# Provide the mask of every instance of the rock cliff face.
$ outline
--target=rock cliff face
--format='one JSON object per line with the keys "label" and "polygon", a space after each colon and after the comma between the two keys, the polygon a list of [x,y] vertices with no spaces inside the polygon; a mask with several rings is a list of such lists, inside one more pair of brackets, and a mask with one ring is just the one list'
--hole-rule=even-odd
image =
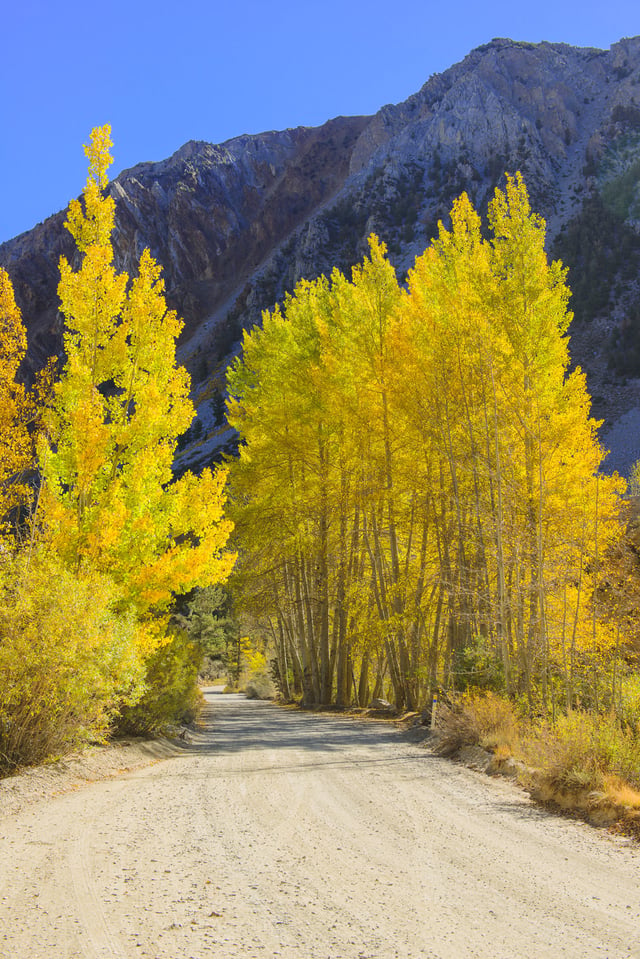
{"label": "rock cliff face", "polygon": [[[322,126],[240,137],[218,146],[190,141],[165,162],[141,164],[123,173],[109,186],[118,204],[115,246],[119,268],[131,271],[141,250],[147,245],[164,268],[169,301],[187,321],[180,349],[198,384],[197,397],[210,396],[225,360],[243,331],[302,277],[312,278],[336,266],[346,270],[364,253],[368,233],[375,232],[385,240],[400,274],[426,246],[457,195],[465,189],[481,210],[506,171],[523,173],[535,207],[548,221],[550,251],[569,265],[574,297],[573,354],[587,370],[596,410],[612,424],[640,404],[640,180],[640,38],[622,40],[607,51],[497,39],[471,52],[462,62],[429,81],[402,105],[384,107],[374,117],[338,118]],[[32,368],[59,347],[61,330],[55,296],[59,254],[74,255],[60,214],[0,247],[0,263],[10,271],[28,328]],[[203,404],[199,405],[203,434],[214,432],[214,419]],[[629,448],[615,465],[625,468],[636,451]],[[212,444],[203,444],[200,455],[209,455]]]}
{"label": "rock cliff face", "polygon": [[[140,253],[146,246],[163,266],[168,298],[186,321],[185,340],[197,329],[200,322],[228,300],[238,283],[248,280],[264,258],[342,186],[348,174],[351,150],[367,120],[338,118],[317,129],[302,129],[237,138],[220,146],[190,141],[165,162],[144,163],[122,173],[109,187],[117,205],[114,246],[118,268],[133,272]],[[24,234],[0,246],[0,262],[9,270],[28,328],[32,363],[38,365],[60,339],[56,291],[59,255],[74,256],[74,246],[64,226],[65,213],[61,212]]]}

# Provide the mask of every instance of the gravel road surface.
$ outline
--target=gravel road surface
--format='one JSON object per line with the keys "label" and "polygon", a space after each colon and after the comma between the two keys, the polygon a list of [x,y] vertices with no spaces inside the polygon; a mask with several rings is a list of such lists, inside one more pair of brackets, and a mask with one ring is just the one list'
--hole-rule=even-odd
{"label": "gravel road surface", "polygon": [[0,956],[4,959],[237,959],[427,959],[640,958],[640,846],[536,808],[518,788],[432,756],[390,725],[304,713],[209,690],[205,725],[189,747],[173,758],[0,815]]}

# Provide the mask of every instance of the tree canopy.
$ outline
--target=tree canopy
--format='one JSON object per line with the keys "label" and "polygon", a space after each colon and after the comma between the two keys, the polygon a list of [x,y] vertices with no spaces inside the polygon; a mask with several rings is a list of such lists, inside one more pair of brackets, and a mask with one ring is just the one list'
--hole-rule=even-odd
{"label": "tree canopy", "polygon": [[173,595],[225,579],[235,560],[224,548],[232,525],[223,515],[226,470],[205,469],[199,477],[189,473],[174,481],[171,468],[178,439],[194,417],[187,372],[175,362],[175,344],[183,324],[166,305],[161,271],[147,249],[142,252],[136,277],[116,272],[111,238],[116,204],[106,191],[111,145],[109,126],[94,129],[88,148],[89,173],[82,200],[71,202],[66,226],[75,240],[82,260],[77,271],[62,257],[59,293],[65,324],[66,363],[55,389],[47,421],[48,439],[40,451],[44,483],[42,504],[52,546],[73,569],[88,564],[116,581],[123,601],[140,611],[165,607]]}
{"label": "tree canopy", "polygon": [[488,208],[489,240],[483,234],[481,220],[464,193],[454,205],[450,221],[410,271],[406,290],[400,287],[383,245],[372,236],[368,255],[348,279],[337,271],[313,282],[302,281],[279,308],[264,314],[262,327],[244,335],[243,352],[228,373],[229,419],[241,436],[240,455],[230,474],[241,564],[237,579],[246,603],[269,624],[278,654],[278,671],[311,702],[367,702],[384,691],[401,707],[416,708],[439,683],[466,683],[489,659],[503,686],[532,700],[560,682],[569,701],[576,695],[576,677],[611,639],[595,608],[600,559],[620,529],[616,519],[621,481],[597,472],[603,456],[582,372],[569,366],[566,270],[545,256],[545,223],[531,210],[524,182],[518,175],[497,191]]}

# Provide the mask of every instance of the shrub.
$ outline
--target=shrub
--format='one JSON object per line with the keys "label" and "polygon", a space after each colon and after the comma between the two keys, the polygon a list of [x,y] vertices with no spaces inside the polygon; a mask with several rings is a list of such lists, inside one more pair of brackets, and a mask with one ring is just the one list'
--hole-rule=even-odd
{"label": "shrub", "polygon": [[602,789],[608,776],[618,777],[634,786],[640,786],[640,741],[632,729],[622,727],[615,717],[574,710],[559,718],[553,727],[541,726],[526,747],[526,757],[540,767],[538,777],[553,788],[572,790],[597,790]]}
{"label": "shrub", "polygon": [[274,698],[276,690],[271,676],[266,667],[264,669],[253,671],[249,676],[245,684],[245,693],[247,698],[264,700]]}
{"label": "shrub", "polygon": [[244,677],[240,684],[247,697],[253,699],[271,699],[275,697],[276,689],[265,654],[258,648],[254,646],[247,636],[240,640],[241,646],[243,671]]}
{"label": "shrub", "polygon": [[435,748],[436,753],[442,756],[451,756],[464,746],[469,745],[478,745],[480,740],[480,731],[475,721],[475,717],[467,710],[458,705],[453,707],[439,703],[436,720],[437,742]]}
{"label": "shrub", "polygon": [[616,697],[616,703],[615,708],[617,716],[623,725],[631,729],[635,730],[636,734],[640,734],[640,673],[629,671],[621,677]]}
{"label": "shrub", "polygon": [[472,714],[480,733],[480,745],[484,748],[492,751],[501,750],[513,751],[520,739],[521,721],[514,705],[511,701],[490,691],[480,693],[472,691],[465,696],[466,707]]}
{"label": "shrub", "polygon": [[512,702],[490,691],[470,690],[459,697],[453,706],[439,705],[437,717],[437,740],[436,751],[441,755],[451,755],[466,745],[479,745],[486,749],[493,751],[500,749],[502,755],[512,751],[520,737],[518,717]]}
{"label": "shrub", "polygon": [[85,740],[104,738],[119,702],[133,700],[140,692],[143,673],[134,621],[110,611],[111,587],[107,580],[96,575],[78,577],[63,569],[52,556],[26,552],[16,558],[4,553],[0,566],[0,769],[8,771],[20,765],[33,764],[70,749]]}
{"label": "shrub", "polygon": [[482,638],[478,638],[474,643],[457,652],[455,656],[454,676],[456,688],[462,691],[470,689],[488,689],[496,691],[504,690],[504,667],[500,657],[490,644],[486,643]]}
{"label": "shrub", "polygon": [[201,708],[202,698],[197,685],[198,675],[202,659],[202,652],[198,644],[191,642],[183,630],[176,630],[165,643],[155,650],[147,660],[144,693],[134,705],[126,706],[122,711],[117,725],[118,733],[148,735],[159,732],[166,732],[173,726],[183,723],[193,723],[197,718]]}

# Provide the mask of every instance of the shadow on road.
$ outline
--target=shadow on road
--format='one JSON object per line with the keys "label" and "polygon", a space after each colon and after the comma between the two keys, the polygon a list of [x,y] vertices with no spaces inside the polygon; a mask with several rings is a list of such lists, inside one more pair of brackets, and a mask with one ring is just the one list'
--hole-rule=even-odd
{"label": "shadow on road", "polygon": [[[455,781],[459,775],[480,776],[421,747],[416,743],[416,730],[402,730],[390,722],[365,720],[329,712],[307,712],[293,708],[283,708],[266,701],[249,700],[239,694],[226,694],[210,688],[205,690],[205,705],[199,726],[178,759],[198,756],[224,759],[242,753],[243,760],[240,766],[223,762],[189,773],[191,779],[243,778],[268,774],[272,776],[311,772],[319,768],[373,769],[384,779],[390,778],[397,783],[414,781],[427,784],[427,780],[444,775],[448,781]],[[544,820],[550,813],[535,806],[524,792],[517,792],[508,800],[504,795],[476,802],[476,807],[508,812],[523,820]],[[172,774],[182,776],[178,766]],[[278,758],[268,755],[275,751],[279,753]]]}
{"label": "shadow on road", "polygon": [[[395,741],[399,743],[405,739],[403,732],[389,723],[343,718],[331,713],[307,713],[294,709],[284,709],[269,702],[250,700],[239,694],[224,694],[208,689],[205,693],[205,706],[198,731],[190,745],[189,752],[235,753],[240,751],[297,749],[316,753],[331,753],[345,748],[362,747],[364,751]],[[375,761],[370,757],[363,758],[363,762]]]}

